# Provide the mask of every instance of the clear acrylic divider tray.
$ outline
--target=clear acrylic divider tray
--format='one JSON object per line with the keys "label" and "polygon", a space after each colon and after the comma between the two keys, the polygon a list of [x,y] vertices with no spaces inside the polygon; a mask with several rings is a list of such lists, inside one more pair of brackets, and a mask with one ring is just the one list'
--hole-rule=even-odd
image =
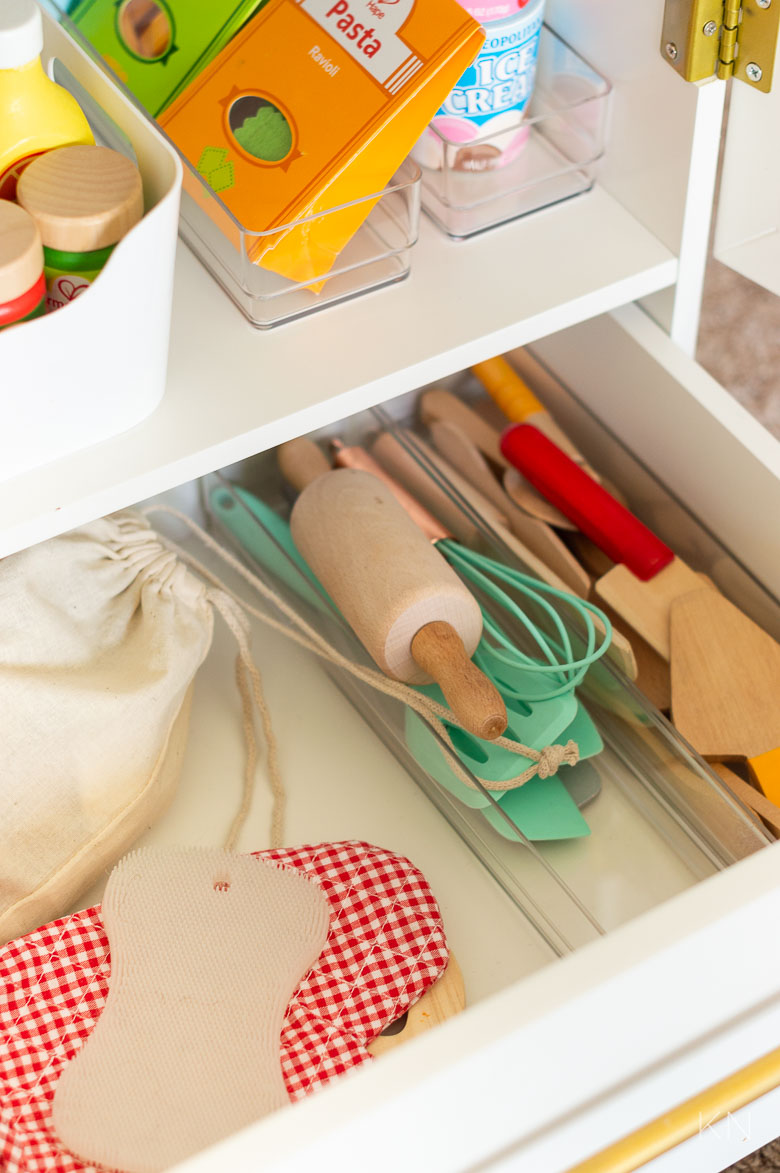
{"label": "clear acrylic divider tray", "polygon": [[[561,779],[588,827],[587,833],[568,838],[524,833],[514,806],[496,798],[482,778],[472,739],[456,738],[454,753],[398,699],[377,691],[340,666],[321,659],[321,667],[401,763],[444,820],[478,858],[502,890],[559,955],[597,938],[771,841],[766,831],[735,799],[622,671],[607,659],[592,666],[577,693],[579,707],[601,744],[592,755],[578,764],[561,771]],[[279,472],[275,452],[271,451],[201,480],[202,504],[217,536],[242,557],[267,586],[353,664],[372,668],[372,661],[329,597],[322,595],[297,554],[287,525],[293,493]],[[311,434],[325,452],[333,439],[370,449],[379,435],[392,433],[426,477],[443,490],[450,503],[450,529],[455,512],[474,528],[473,548],[507,566],[527,570],[493,530],[426,457],[419,444],[427,431],[418,418],[415,392]],[[474,788],[472,792],[452,788],[444,765],[455,754]],[[523,626],[504,611],[493,615],[521,648],[527,644]],[[251,601],[290,625],[290,616],[254,593]],[[481,606],[496,610],[489,596],[469,581]],[[581,637],[560,611],[575,645]],[[527,611],[538,622],[538,611]]]}
{"label": "clear acrylic divider tray", "polygon": [[[253,325],[260,328],[269,328],[404,279],[410,273],[412,248],[418,235],[420,202],[420,168],[410,159],[404,162],[384,189],[326,211],[268,231],[253,231],[234,217],[204,179],[184,158],[184,185],[181,208],[180,235]],[[341,233],[341,220],[351,225],[364,205],[367,217],[341,250],[326,273],[318,263],[314,268],[322,275],[296,281],[280,275],[258,262],[271,246],[293,232],[302,245],[318,231],[337,238]]]}
{"label": "clear acrylic divider tray", "polygon": [[[43,0],[68,34],[110,77],[113,85],[180,159],[183,172],[179,225],[179,234],[254,327],[269,328],[405,279],[411,269],[411,252],[419,232],[421,170],[411,158],[405,159],[385,185],[358,198],[269,229],[257,229],[234,217],[218,193],[224,189],[224,152],[217,151],[212,169],[200,171],[190,162],[68,16],[69,0]],[[283,276],[273,270],[274,249],[278,247],[276,269],[296,269],[295,277]],[[279,252],[284,254],[283,264],[278,261]]]}
{"label": "clear acrylic divider tray", "polygon": [[[412,153],[422,167],[422,205],[425,212],[450,238],[461,239],[588,191],[594,183],[598,161],[603,155],[610,83],[545,24],[541,33],[535,86],[528,110],[519,114],[515,125],[503,125],[500,131],[464,143],[450,140],[431,124]],[[518,134],[525,138],[518,153],[502,166],[501,160]]]}

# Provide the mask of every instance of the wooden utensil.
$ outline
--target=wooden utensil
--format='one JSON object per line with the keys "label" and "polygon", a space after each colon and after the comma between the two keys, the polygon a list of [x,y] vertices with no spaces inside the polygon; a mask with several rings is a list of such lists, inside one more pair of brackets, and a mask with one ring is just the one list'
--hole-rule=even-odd
{"label": "wooden utensil", "polygon": [[509,498],[493,475],[482,454],[459,427],[449,422],[433,422],[430,426],[431,436],[438,451],[451,464],[492,503],[507,516],[511,532],[542,561],[548,565],[566,584],[567,588],[585,598],[592,584],[588,576],[551,526],[521,509]]}
{"label": "wooden utensil", "polygon": [[[637,671],[635,679],[638,686],[648,699],[661,711],[668,711],[671,704],[671,684],[669,663],[603,599],[599,598],[593,588],[590,597],[598,602],[613,625],[613,640],[621,636],[629,643],[636,660]],[[569,544],[587,571],[596,579],[608,573],[616,564],[582,533],[572,535]]]}
{"label": "wooden utensil", "polygon": [[694,817],[700,819],[719,844],[737,859],[745,858],[767,845],[765,828],[750,813],[735,810],[709,778],[683,759],[671,741],[657,736],[655,728],[634,724],[631,735],[642,743],[642,752],[645,759],[644,768],[652,770],[671,784],[675,793],[684,799]]}
{"label": "wooden utensil", "polygon": [[448,965],[443,974],[404,1015],[369,1044],[367,1050],[376,1058],[445,1021],[464,1010],[466,1005],[464,984],[459,966],[454,956],[450,954]]}
{"label": "wooden utensil", "polygon": [[[466,436],[489,464],[501,479],[509,464],[500,451],[500,432],[455,395],[443,388],[434,388],[423,393],[420,399],[420,412],[423,422],[429,426],[439,421],[453,424]],[[515,503],[530,516],[554,526],[565,529],[573,528],[565,514],[555,508],[526,481],[522,479],[513,485]]]}
{"label": "wooden utensil", "polygon": [[717,762],[712,764],[714,770],[722,780],[744,804],[757,816],[762,820],[775,837],[780,837],[780,807],[771,802],[764,794],[757,790],[723,763]]}
{"label": "wooden utensil", "polygon": [[[373,475],[382,481],[421,530],[465,580],[486,592],[497,606],[515,620],[519,619],[542,652],[547,665],[544,669],[537,665],[529,680],[527,656],[519,650],[489,609],[482,608],[484,627],[489,638],[482,639],[474,656],[475,662],[499,684],[522,689],[514,694],[528,700],[542,700],[567,693],[581,682],[590,664],[608,652],[610,642],[602,615],[596,606],[584,603],[569,591],[560,597],[547,590],[545,585],[506,564],[454,541],[452,534],[361,446],[346,446],[334,439],[335,460],[344,467],[360,469]],[[561,651],[560,658],[554,656],[547,638],[527,619],[527,605],[541,607],[549,613],[550,604],[559,611],[569,609],[601,635],[585,659],[570,665],[571,655]]]}
{"label": "wooden utensil", "polygon": [[471,366],[473,373],[508,420],[512,422],[533,424],[578,464],[587,468],[595,480],[599,479],[587,463],[585,459],[565,434],[522,377],[502,355]]}
{"label": "wooden utensil", "polygon": [[297,548],[379,667],[389,676],[411,684],[438,682],[455,717],[475,736],[489,740],[501,735],[507,724],[506,709],[498,691],[470,659],[482,633],[482,614],[471,593],[397,502],[388,488],[370,474],[348,468],[322,472],[321,454],[311,442],[299,440],[280,454],[287,475],[301,492],[291,515],[291,532]]}
{"label": "wooden utensil", "polygon": [[752,779],[771,802],[780,802],[780,645],[721,594],[704,588],[671,602],[671,666],[673,722],[686,739],[708,760],[728,762],[746,760]]}
{"label": "wooden utensil", "polygon": [[463,509],[437,482],[427,469],[412,454],[409,448],[421,453],[425,461],[444,477],[489,525],[506,527],[507,519],[499,510],[463,478],[433,449],[415,434],[399,428],[398,432],[382,431],[371,444],[371,452],[375,459],[401,484],[406,488],[450,530],[460,542],[468,545],[478,541],[479,527],[470,520]]}
{"label": "wooden utensil", "polygon": [[[449,463],[415,434],[400,430],[396,433],[382,432],[373,443],[372,453],[394,478],[407,488],[466,545],[479,533],[466,517],[464,513],[436,483],[409,450],[416,451],[442,475],[462,498],[486,521],[500,540],[526,567],[529,572],[558,590],[569,591],[573,588],[507,529],[506,521],[495,507],[471,484],[463,479]],[[638,667],[631,643],[621,631],[613,628],[613,637],[606,657],[616,664],[630,679],[637,679]],[[598,618],[593,616],[597,629],[602,631]]]}
{"label": "wooden utensil", "polygon": [[702,579],[651,531],[544,435],[531,425],[523,424],[507,428],[501,439],[503,453],[542,492],[562,508],[587,536],[618,565],[593,584],[596,594],[610,605],[665,659],[669,660],[669,610],[673,599],[702,588]]}

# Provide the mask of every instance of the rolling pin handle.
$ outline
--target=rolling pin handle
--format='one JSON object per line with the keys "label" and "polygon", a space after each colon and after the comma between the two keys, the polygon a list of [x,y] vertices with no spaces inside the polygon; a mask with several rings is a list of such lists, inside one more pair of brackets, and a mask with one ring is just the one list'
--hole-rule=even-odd
{"label": "rolling pin handle", "polygon": [[326,457],[314,442],[303,437],[281,444],[277,449],[277,458],[278,466],[285,480],[300,492],[312,481],[324,473],[332,470]]}
{"label": "rolling pin handle", "polygon": [[470,659],[457,632],[450,624],[443,621],[433,621],[422,627],[412,639],[411,652],[414,662],[438,683],[452,712],[467,731],[484,740],[493,740],[501,735],[507,727],[507,716],[504,701],[495,686]]}

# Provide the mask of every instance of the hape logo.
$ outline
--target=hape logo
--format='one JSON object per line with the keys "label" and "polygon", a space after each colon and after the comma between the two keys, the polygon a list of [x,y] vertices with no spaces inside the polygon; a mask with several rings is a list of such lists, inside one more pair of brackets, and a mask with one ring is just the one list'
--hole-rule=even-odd
{"label": "hape logo", "polygon": [[[416,0],[299,0],[302,8],[337,45],[344,50],[371,76],[382,85],[388,95],[393,96],[405,87],[424,64],[400,33]],[[327,56],[333,56],[323,41],[322,47]]]}
{"label": "hape logo", "polygon": [[381,40],[376,36],[374,27],[369,27],[358,21],[355,14],[351,11],[348,0],[336,0],[336,2],[327,12],[327,18],[336,18],[336,28],[345,34],[348,39],[356,42],[356,47],[362,51],[367,57],[373,57],[381,47]]}

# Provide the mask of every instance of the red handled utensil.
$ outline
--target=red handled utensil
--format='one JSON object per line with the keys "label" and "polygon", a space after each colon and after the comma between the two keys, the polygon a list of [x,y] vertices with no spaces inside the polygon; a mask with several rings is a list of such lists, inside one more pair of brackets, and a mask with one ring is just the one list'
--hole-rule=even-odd
{"label": "red handled utensil", "polygon": [[532,484],[574,522],[617,565],[595,582],[594,591],[608,603],[668,661],[670,652],[670,608],[674,599],[709,584],[705,578],[694,571],[627,509],[533,425],[519,424],[507,428],[501,438],[501,453]]}

